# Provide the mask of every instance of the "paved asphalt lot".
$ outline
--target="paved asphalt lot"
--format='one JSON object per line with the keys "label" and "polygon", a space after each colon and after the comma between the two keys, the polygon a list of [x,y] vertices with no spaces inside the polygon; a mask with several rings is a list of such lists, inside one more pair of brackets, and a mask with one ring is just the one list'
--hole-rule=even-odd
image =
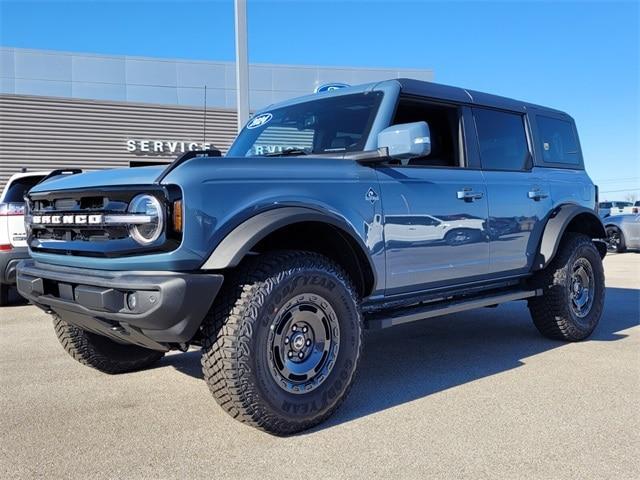
{"label": "paved asphalt lot", "polygon": [[59,346],[47,315],[20,302],[0,310],[0,478],[258,478],[262,479],[351,478],[639,478],[640,472],[640,254],[610,255],[605,261],[608,287],[604,319],[590,340],[577,344],[564,344],[544,339],[534,330],[523,302],[441,318],[368,335],[364,361],[354,390],[337,415],[316,430],[289,438],[276,438],[239,424],[217,407],[201,378],[198,351],[170,354],[153,370],[110,377],[76,363]]}

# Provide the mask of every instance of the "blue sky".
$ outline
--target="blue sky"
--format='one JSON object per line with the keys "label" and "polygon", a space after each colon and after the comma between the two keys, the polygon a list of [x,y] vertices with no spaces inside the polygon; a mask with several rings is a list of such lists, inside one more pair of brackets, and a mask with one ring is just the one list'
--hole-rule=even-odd
{"label": "blue sky", "polygon": [[[472,88],[555,107],[571,113],[577,121],[589,173],[600,186],[603,198],[622,199],[632,190],[640,196],[639,114],[640,2],[550,1],[520,2],[453,1],[445,2],[417,1],[272,1],[248,0],[250,62],[270,63],[421,68],[434,69],[436,82]],[[0,0],[0,45],[15,47],[195,59],[234,60],[233,1],[90,1],[74,2],[50,0],[45,2]]]}

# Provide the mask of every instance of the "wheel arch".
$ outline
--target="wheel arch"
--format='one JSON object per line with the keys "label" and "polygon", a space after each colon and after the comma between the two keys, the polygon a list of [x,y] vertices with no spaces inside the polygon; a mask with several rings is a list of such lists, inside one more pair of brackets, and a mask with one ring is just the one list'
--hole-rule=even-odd
{"label": "wheel arch", "polygon": [[[563,237],[566,232],[573,232],[582,233],[588,235],[593,239],[598,240],[606,238],[606,233],[605,228],[601,220],[593,210],[583,206],[574,204],[563,204],[554,209],[545,226],[538,249],[534,270],[540,270],[544,268],[552,261],[556,254]],[[606,243],[600,241],[594,242],[602,258],[606,255]]]}
{"label": "wheel arch", "polygon": [[350,275],[358,288],[360,295],[368,296],[376,286],[376,270],[367,248],[352,226],[345,220],[328,212],[321,211],[306,207],[281,207],[262,212],[246,220],[229,232],[213,251],[201,267],[204,270],[224,270],[238,266],[245,256],[251,253],[279,249],[296,249],[314,251],[326,255],[339,263]]}

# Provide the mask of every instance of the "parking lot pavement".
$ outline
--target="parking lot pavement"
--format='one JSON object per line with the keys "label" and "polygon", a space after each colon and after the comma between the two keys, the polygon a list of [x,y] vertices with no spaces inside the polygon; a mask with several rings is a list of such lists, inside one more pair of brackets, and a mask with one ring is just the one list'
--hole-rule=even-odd
{"label": "parking lot pavement", "polygon": [[170,354],[153,370],[110,377],[76,363],[59,347],[48,316],[31,306],[18,304],[0,309],[0,478],[261,478],[507,478],[638,478],[640,471],[640,254],[609,255],[605,262],[608,289],[604,319],[590,340],[572,345],[543,339],[533,327],[524,302],[455,315],[369,334],[360,375],[349,399],[329,422],[312,431],[290,438],[276,438],[237,423],[217,407],[201,378],[198,351]]}

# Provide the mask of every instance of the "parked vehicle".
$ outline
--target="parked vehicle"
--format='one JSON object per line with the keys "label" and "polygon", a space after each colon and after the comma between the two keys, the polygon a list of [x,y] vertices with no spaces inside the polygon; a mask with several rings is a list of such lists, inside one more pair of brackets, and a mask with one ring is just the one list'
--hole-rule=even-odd
{"label": "parked vehicle", "polygon": [[19,261],[29,257],[24,226],[24,196],[28,190],[44,178],[49,172],[24,172],[11,175],[0,196],[0,307],[8,303],[9,290],[16,282],[16,267]]}
{"label": "parked vehicle", "polygon": [[291,434],[319,424],[336,410],[349,391],[362,354],[363,328],[376,329],[513,300],[527,300],[535,326],[547,337],[568,341],[587,339],[600,320],[605,292],[602,259],[606,253],[605,230],[596,212],[596,188],[586,174],[573,118],[559,111],[478,92],[402,78],[317,94],[273,105],[252,117],[223,158],[217,150],[187,153],[167,167],[148,167],[58,176],[36,186],[28,195],[29,248],[34,259],[20,263],[17,276],[20,293],[53,316],[55,331],[67,352],[79,362],[111,374],[147,368],[169,351],[201,345],[204,377],[218,403],[234,418],[274,434]]}
{"label": "parked vehicle", "polygon": [[622,213],[625,214],[636,214],[640,213],[640,201],[635,201],[632,206],[628,206],[624,207]]}
{"label": "parked vehicle", "polygon": [[598,210],[599,214],[602,219],[606,218],[612,215],[616,215],[620,214],[625,213],[625,209],[633,206],[632,202],[614,201],[606,201],[604,202],[600,202],[598,206]]}
{"label": "parked vehicle", "polygon": [[607,233],[608,245],[609,250],[622,253],[629,249],[640,249],[640,214],[622,214],[608,217],[605,221],[605,228]]}

